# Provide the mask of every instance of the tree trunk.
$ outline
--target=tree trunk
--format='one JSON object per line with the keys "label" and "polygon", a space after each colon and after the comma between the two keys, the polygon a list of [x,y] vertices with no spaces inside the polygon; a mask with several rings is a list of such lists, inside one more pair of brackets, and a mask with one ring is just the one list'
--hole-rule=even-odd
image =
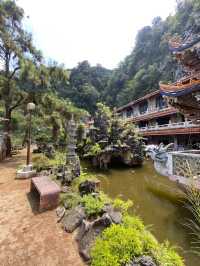
{"label": "tree trunk", "polygon": [[52,130],[52,139],[54,144],[57,144],[58,140],[58,138],[60,127],[55,123],[54,125],[53,123]]}
{"label": "tree trunk", "polygon": [[12,153],[11,155],[11,147],[12,149],[11,140],[11,135],[10,137],[11,129],[11,110],[9,106],[9,104],[7,101],[5,104],[5,117],[6,121],[5,122],[4,131],[6,142],[6,155],[7,157],[11,157]]}
{"label": "tree trunk", "polygon": [[10,75],[10,71],[9,67],[10,61],[10,52],[8,47],[5,54],[5,81],[3,90],[5,109],[5,119],[4,130],[6,146],[6,156],[10,157],[12,155],[11,152],[11,146],[12,148],[11,141],[11,135],[10,137],[11,129],[11,115],[12,111],[11,106],[12,102],[11,87],[9,75]]}

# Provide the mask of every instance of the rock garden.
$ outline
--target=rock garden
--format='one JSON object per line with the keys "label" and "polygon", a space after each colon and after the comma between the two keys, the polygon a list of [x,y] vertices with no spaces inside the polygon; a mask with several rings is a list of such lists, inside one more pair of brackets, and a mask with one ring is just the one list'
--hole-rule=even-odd
{"label": "rock garden", "polygon": [[56,211],[58,217],[58,221],[66,232],[70,233],[74,233],[79,249],[79,253],[87,263],[96,266],[118,266],[122,265],[131,266],[131,265],[138,266],[175,265],[179,266],[184,265],[182,260],[173,248],[167,242],[160,244],[151,233],[144,225],[140,218],[136,216],[130,216],[127,211],[133,204],[130,200],[124,201],[119,198],[113,200],[106,196],[99,188],[99,183],[96,178],[85,173],[81,173],[80,177],[75,178],[63,193],[61,193],[60,200],[60,205]]}
{"label": "rock garden", "polygon": [[112,199],[107,196],[100,188],[100,181],[94,176],[82,171],[78,155],[76,153],[76,144],[77,140],[76,125],[72,116],[68,124],[68,141],[66,154],[46,147],[36,151],[41,153],[33,155],[33,167],[38,170],[38,175],[49,175],[61,188],[59,206],[56,210],[57,217],[57,221],[66,233],[73,233],[78,245],[79,253],[85,262],[93,266],[152,266],[167,265],[180,266],[184,265],[182,258],[177,254],[174,248],[170,246],[168,242],[160,244],[148,229],[144,225],[140,218],[135,215],[133,216],[129,215],[129,208],[133,206],[133,202],[129,200],[125,201],[120,198]]}

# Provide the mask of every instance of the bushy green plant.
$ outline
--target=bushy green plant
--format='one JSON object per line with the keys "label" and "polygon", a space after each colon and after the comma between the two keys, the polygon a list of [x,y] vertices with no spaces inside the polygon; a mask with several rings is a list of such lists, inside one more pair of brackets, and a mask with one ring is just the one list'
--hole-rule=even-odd
{"label": "bushy green plant", "polygon": [[124,265],[130,261],[135,257],[145,254],[152,256],[156,262],[160,265],[165,266],[184,266],[184,263],[182,259],[176,252],[174,248],[170,246],[168,242],[160,245],[153,235],[147,230],[139,217],[135,216],[130,216],[126,214],[123,216],[123,220],[121,225],[114,225],[104,230],[101,236],[97,238],[93,247],[91,251],[92,266],[119,266]]}
{"label": "bushy green plant", "polygon": [[96,177],[94,176],[96,175],[92,175],[87,173],[81,172],[80,176],[74,179],[72,183],[72,187],[77,190],[79,185],[87,180],[92,181],[98,181]]}
{"label": "bushy green plant", "polygon": [[80,195],[76,193],[72,193],[74,192],[70,193],[64,193],[62,194],[61,192],[60,197],[60,204],[63,205],[66,203],[69,208],[72,208],[76,206],[80,203],[81,199]]}
{"label": "bushy green plant", "polygon": [[105,204],[103,205],[108,204],[112,204],[112,200],[102,191],[100,191],[99,194],[99,196],[98,196],[100,200]]}
{"label": "bushy green plant", "polygon": [[142,237],[143,246],[143,250],[146,254],[146,252],[150,254],[159,247],[159,244],[155,237],[151,234],[152,233],[146,230],[144,230],[141,235]]}
{"label": "bushy green plant", "polygon": [[134,229],[139,231],[142,237],[143,248],[144,252],[152,253],[150,252],[158,247],[158,243],[154,236],[147,230],[146,229],[142,221],[139,217],[135,216],[133,216],[125,215],[123,218],[123,223],[122,223],[124,227],[129,228],[134,228]]}
{"label": "bushy green plant", "polygon": [[155,251],[154,249],[154,256],[158,264],[164,266],[184,266],[184,264],[183,260],[177,253],[174,248],[175,247],[170,247],[169,243],[166,240],[166,242],[160,245],[159,246]]}
{"label": "bushy green plant", "polygon": [[89,150],[84,156],[85,157],[96,156],[101,153],[102,150],[101,149],[100,145],[97,143],[95,143],[95,144],[91,146]]}
{"label": "bushy green plant", "polygon": [[123,213],[124,214],[128,212],[128,209],[132,207],[133,206],[133,202],[131,200],[123,201],[122,199],[116,198],[113,202],[113,207],[117,210]]}
{"label": "bushy green plant", "polygon": [[124,215],[123,218],[123,225],[126,227],[130,227],[138,230],[139,231],[144,231],[145,229],[145,227],[142,221],[139,217],[135,216]]}
{"label": "bushy green plant", "polygon": [[66,153],[62,152],[56,151],[53,159],[50,159],[50,164],[53,166],[57,167],[62,165],[65,164],[66,158]]}
{"label": "bushy green plant", "polygon": [[138,256],[142,254],[143,250],[143,246],[139,231],[132,228],[127,228],[121,225],[117,225],[113,224],[112,226],[104,230],[102,236],[97,239],[94,246],[91,251],[92,261],[92,266],[98,266],[102,265],[109,266],[115,266],[122,265],[130,261],[134,256]]}
{"label": "bushy green plant", "polygon": [[93,196],[89,194],[90,195],[84,195],[82,199],[81,198],[81,203],[82,203],[85,209],[86,215],[89,217],[93,215],[97,215],[101,213],[104,206],[104,202],[100,199],[102,198],[97,197],[93,197]]}
{"label": "bushy green plant", "polygon": [[186,225],[192,233],[194,238],[194,240],[191,247],[193,251],[194,252],[198,255],[200,255],[200,191],[193,186],[190,186],[186,191],[186,206],[187,208],[190,212],[192,216],[192,218],[188,218],[186,221]]}
{"label": "bushy green plant", "polygon": [[38,171],[45,170],[49,168],[50,166],[50,162],[48,158],[43,154],[34,154],[32,160],[34,170],[35,168]]}

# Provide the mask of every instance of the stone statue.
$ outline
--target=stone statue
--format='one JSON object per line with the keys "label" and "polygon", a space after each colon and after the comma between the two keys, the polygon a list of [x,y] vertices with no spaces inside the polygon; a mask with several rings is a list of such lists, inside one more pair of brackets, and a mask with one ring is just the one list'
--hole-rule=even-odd
{"label": "stone statue", "polygon": [[161,142],[159,146],[149,145],[149,147],[146,147],[146,154],[147,154],[151,157],[154,162],[154,166],[157,172],[160,174],[168,177],[169,175],[169,170],[171,163],[170,161],[169,163],[169,158],[168,153],[169,149],[173,147],[175,143],[171,143],[165,146],[164,146],[163,142],[162,144]]}

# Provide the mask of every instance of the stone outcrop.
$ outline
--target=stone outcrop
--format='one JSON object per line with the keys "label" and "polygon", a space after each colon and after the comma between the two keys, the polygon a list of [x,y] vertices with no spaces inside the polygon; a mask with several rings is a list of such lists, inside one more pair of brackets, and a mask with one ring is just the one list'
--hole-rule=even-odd
{"label": "stone outcrop", "polygon": [[131,262],[128,264],[125,265],[127,266],[157,266],[153,260],[150,256],[146,256],[144,255],[142,256],[141,256],[135,259]]}
{"label": "stone outcrop", "polygon": [[90,250],[97,236],[102,233],[103,230],[112,224],[112,221],[109,215],[107,214],[103,214],[103,216],[97,219],[92,222],[89,222],[84,220],[82,223],[78,233],[77,238],[79,248],[79,252],[83,259],[87,261],[90,260]]}
{"label": "stone outcrop", "polygon": [[122,216],[121,212],[114,210],[113,206],[110,204],[108,204],[104,206],[103,211],[108,214],[111,219],[112,222],[116,224],[120,224],[122,221]]}
{"label": "stone outcrop", "polygon": [[82,222],[85,217],[86,217],[83,207],[80,206],[76,206],[78,207],[73,208],[67,212],[66,213],[63,219],[62,218],[62,223],[65,230],[66,231],[70,233],[74,231]]}
{"label": "stone outcrop", "polygon": [[77,235],[77,239],[79,248],[80,255],[87,261],[90,260],[90,250],[97,236],[101,234],[103,230],[110,226],[112,223],[118,224],[122,222],[122,215],[119,211],[114,211],[113,207],[111,205],[107,205],[104,209],[105,213],[99,218],[91,222],[84,220],[83,221],[79,229],[79,231]]}
{"label": "stone outcrop", "polygon": [[96,167],[107,169],[111,165],[117,163],[117,164],[121,163],[130,167],[143,164],[143,144],[142,139],[133,125],[126,123],[119,118],[116,113],[111,114],[111,109],[101,104],[97,106],[97,111],[94,117],[94,126],[89,129],[86,140],[81,142],[83,157],[91,160],[92,164]]}
{"label": "stone outcrop", "polygon": [[91,193],[95,192],[96,188],[96,183],[93,181],[85,180],[87,181],[82,182],[79,186],[79,191],[81,195],[81,196]]}
{"label": "stone outcrop", "polygon": [[65,207],[59,207],[56,209],[56,213],[58,217],[57,222],[60,222],[64,216],[65,214],[65,210],[66,212]]}

